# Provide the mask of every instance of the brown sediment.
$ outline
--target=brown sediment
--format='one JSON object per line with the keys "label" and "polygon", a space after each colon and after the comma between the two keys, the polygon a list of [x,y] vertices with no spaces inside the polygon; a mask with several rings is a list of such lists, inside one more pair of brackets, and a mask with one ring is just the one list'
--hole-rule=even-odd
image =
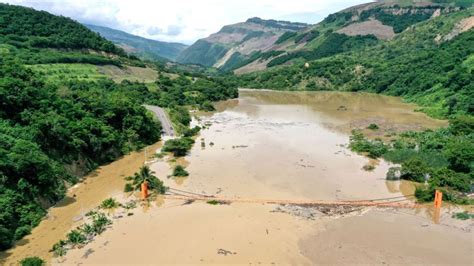
{"label": "brown sediment", "polygon": [[[48,252],[56,242],[64,238],[67,232],[77,225],[81,224],[82,216],[90,210],[96,207],[106,198],[121,196],[125,184],[124,177],[131,175],[136,172],[145,161],[145,149],[138,152],[133,152],[109,164],[102,166],[85,177],[83,182],[77,184],[69,189],[65,198],[49,209],[46,217],[37,227],[33,229],[31,234],[25,237],[17,243],[13,248],[1,253],[0,254],[0,264],[5,265],[17,265],[18,261],[29,256],[38,256],[49,261],[52,257],[52,253]],[[160,147],[162,143],[157,143],[146,148],[150,159],[156,149]]]}
{"label": "brown sediment", "polygon": [[298,243],[302,254],[310,260],[312,264],[345,264],[349,265],[360,264],[397,264],[404,265],[408,264],[439,265],[472,265],[473,242],[471,233],[444,225],[435,224],[409,212],[398,212],[377,210],[369,212],[362,216],[353,216],[336,220],[325,225],[323,231],[305,237]]}

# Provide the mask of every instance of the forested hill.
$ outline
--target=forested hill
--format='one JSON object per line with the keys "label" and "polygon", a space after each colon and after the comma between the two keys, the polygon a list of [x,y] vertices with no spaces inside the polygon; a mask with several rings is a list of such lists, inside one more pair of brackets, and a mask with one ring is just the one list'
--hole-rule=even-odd
{"label": "forested hill", "polygon": [[9,248],[38,224],[46,213],[46,209],[64,196],[67,187],[77,182],[82,175],[104,163],[112,161],[122,155],[158,141],[161,134],[161,126],[143,106],[144,103],[158,105],[168,108],[174,122],[186,128],[190,119],[186,106],[208,109],[212,107],[210,101],[224,100],[238,96],[236,88],[216,79],[180,73],[169,73],[160,67],[142,62],[132,56],[127,56],[123,50],[73,20],[22,7],[0,4],[0,250]]}
{"label": "forested hill", "polygon": [[43,11],[37,11],[33,9],[5,4],[0,3],[0,34],[2,38],[1,42],[20,47],[24,46],[28,46],[36,48],[52,48],[89,49],[122,55],[124,55],[123,50],[114,45],[111,41],[104,39],[100,35],[89,30],[84,26],[69,18],[53,15]]}
{"label": "forested hill", "polygon": [[90,29],[98,33],[105,38],[113,42],[123,49],[127,52],[135,55],[143,59],[159,61],[175,60],[179,53],[188,47],[187,45],[179,43],[174,43],[152,40],[130,34],[122,31],[96,25],[84,24]]}

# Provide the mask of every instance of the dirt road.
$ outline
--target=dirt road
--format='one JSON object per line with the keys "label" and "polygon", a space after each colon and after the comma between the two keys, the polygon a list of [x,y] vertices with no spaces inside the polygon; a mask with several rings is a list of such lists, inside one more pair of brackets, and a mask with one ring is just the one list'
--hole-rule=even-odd
{"label": "dirt road", "polygon": [[144,107],[155,114],[155,115],[160,121],[162,125],[164,135],[169,136],[173,136],[175,135],[173,127],[165,111],[161,107],[149,105],[144,105]]}

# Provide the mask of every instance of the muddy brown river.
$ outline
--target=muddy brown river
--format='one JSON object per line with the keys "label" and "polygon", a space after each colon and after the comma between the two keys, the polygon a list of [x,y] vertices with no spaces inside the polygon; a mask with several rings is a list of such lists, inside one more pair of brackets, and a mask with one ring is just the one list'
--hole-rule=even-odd
{"label": "muddy brown river", "polygon": [[[202,202],[186,202],[181,200],[161,199],[133,210],[135,215],[115,220],[111,228],[84,247],[70,250],[64,258],[52,258],[48,251],[54,242],[64,237],[67,231],[82,222],[74,218],[111,195],[120,199],[124,197],[117,188],[123,185],[123,176],[137,170],[144,160],[143,153],[136,153],[115,162],[116,171],[101,175],[108,165],[75,189],[75,201],[52,208],[48,217],[24,241],[2,255],[2,263],[14,264],[23,257],[35,255],[43,257],[55,264],[128,264],[209,264],[213,263],[234,264],[345,264],[364,263],[473,264],[473,243],[472,222],[451,219],[455,207],[444,205],[439,224],[433,222],[431,205],[416,209],[390,209],[362,208],[350,213],[327,215],[321,212],[307,209],[255,203],[234,203],[227,205],[213,205]],[[394,197],[411,200],[414,189],[414,183],[402,181],[385,181],[385,174],[390,164],[384,161],[371,162],[366,158],[351,152],[346,148],[352,128],[365,128],[372,123],[379,124],[380,130],[367,132],[373,137],[385,137],[387,133],[446,126],[446,121],[435,120],[414,111],[416,106],[403,103],[398,98],[369,94],[328,92],[280,92],[241,90],[239,99],[219,103],[215,114],[198,114],[195,123],[207,126],[202,131],[189,155],[174,163],[167,158],[150,163],[152,169],[169,187],[192,192],[216,195],[229,198],[299,200],[357,200]],[[175,163],[185,165],[190,175],[185,178],[168,178]],[[377,166],[370,172],[362,169],[367,162]],[[156,145],[149,150],[156,150],[160,145]]]}

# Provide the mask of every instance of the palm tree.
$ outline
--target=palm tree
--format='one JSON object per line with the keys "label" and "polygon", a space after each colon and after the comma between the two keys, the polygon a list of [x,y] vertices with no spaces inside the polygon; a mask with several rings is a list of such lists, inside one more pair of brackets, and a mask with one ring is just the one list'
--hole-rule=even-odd
{"label": "palm tree", "polygon": [[132,186],[134,190],[139,190],[141,186],[141,184],[145,182],[145,181],[148,182],[148,186],[150,190],[153,190],[160,194],[164,194],[166,192],[166,188],[163,184],[163,182],[153,175],[154,171],[153,173],[148,166],[144,166],[140,168],[139,172],[136,173],[132,176],[127,178],[127,180],[131,180],[132,182]]}

